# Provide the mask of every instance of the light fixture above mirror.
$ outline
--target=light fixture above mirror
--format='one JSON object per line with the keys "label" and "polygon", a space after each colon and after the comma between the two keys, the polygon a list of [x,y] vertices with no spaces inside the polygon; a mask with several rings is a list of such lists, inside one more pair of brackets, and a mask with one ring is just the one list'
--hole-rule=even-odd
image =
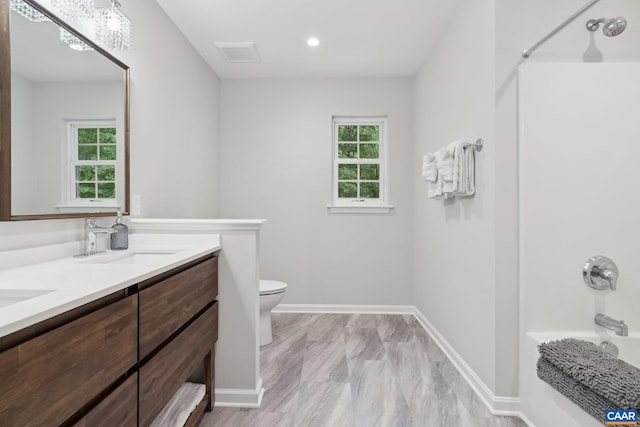
{"label": "light fixture above mirror", "polygon": [[123,13],[120,7],[120,3],[116,0],[109,0],[107,5],[103,7],[96,7],[95,11],[93,15],[93,20],[95,24],[95,32],[97,41],[110,49],[125,50],[130,48],[131,38],[131,26],[130,21],[127,16]]}
{"label": "light fixture above mirror", "polygon": [[[49,0],[52,11],[66,21],[77,24],[81,23],[85,29],[84,33],[98,44],[105,48],[115,50],[125,50],[130,48],[131,40],[131,24],[129,18],[122,12],[120,4],[117,0]],[[11,9],[33,22],[44,22],[50,19],[34,8],[23,0],[11,0]],[[92,49],[91,47],[61,27],[60,40],[66,43],[73,49],[83,51]]]}

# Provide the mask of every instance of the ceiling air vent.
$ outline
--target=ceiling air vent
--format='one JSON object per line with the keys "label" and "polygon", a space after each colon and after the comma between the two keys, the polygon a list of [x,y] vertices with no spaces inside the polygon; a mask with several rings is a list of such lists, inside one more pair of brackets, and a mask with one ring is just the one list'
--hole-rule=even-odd
{"label": "ceiling air vent", "polygon": [[261,62],[257,49],[254,42],[216,42],[214,43],[219,50],[226,61],[230,63],[254,63]]}

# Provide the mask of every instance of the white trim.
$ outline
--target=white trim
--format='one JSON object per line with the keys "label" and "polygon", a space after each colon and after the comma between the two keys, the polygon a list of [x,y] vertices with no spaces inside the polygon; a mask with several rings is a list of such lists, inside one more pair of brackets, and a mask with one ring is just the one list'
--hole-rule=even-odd
{"label": "white trim", "polygon": [[[518,203],[517,241],[518,249],[518,306],[519,338],[518,343],[519,357],[518,361],[521,370],[525,366],[524,362],[526,353],[525,336],[526,325],[525,324],[525,271],[524,266],[525,253],[524,248],[525,236],[524,227],[525,223],[524,196],[524,190],[525,186],[524,177],[525,164],[524,153],[525,124],[524,121],[524,105],[525,97],[523,83],[526,69],[525,64],[518,65],[517,86],[517,118],[518,122],[516,147],[517,153],[517,169]],[[523,394],[522,390],[524,382],[522,371],[519,370],[518,375],[519,389],[519,393]],[[534,426],[523,413],[521,417],[530,426]]]}
{"label": "white trim", "polygon": [[522,421],[530,427],[536,427],[531,420],[528,419],[523,413],[519,413],[519,415],[518,415],[522,420]]}
{"label": "white trim", "polygon": [[413,315],[416,307],[407,305],[352,305],[330,304],[278,304],[272,311],[272,313],[333,313],[356,314],[408,314]]}
{"label": "white trim", "polygon": [[197,231],[201,232],[214,231],[252,231],[259,230],[266,220],[262,219],[249,219],[245,220],[227,219],[168,219],[146,218],[133,218],[128,222],[131,224],[133,231],[139,232],[176,231]]}
{"label": "white trim", "polygon": [[231,389],[215,388],[215,407],[249,408],[260,408],[264,392],[264,388],[262,382],[262,378],[259,379],[255,389]]}
{"label": "white trim", "polygon": [[515,397],[496,396],[482,380],[428,320],[417,307],[414,307],[414,314],[416,318],[423,327],[429,334],[481,400],[493,415],[512,416],[516,416],[521,417],[520,406],[520,399]]}
{"label": "white trim", "polygon": [[[332,120],[332,134],[331,141],[332,145],[331,174],[331,199],[329,213],[387,213],[391,207],[384,212],[378,207],[388,206],[389,194],[389,182],[388,139],[388,115],[359,116],[355,115],[333,115]],[[364,164],[373,163],[379,165],[379,198],[375,199],[353,198],[338,198],[338,165],[341,163]],[[365,159],[361,158],[351,159],[338,159],[338,129],[339,125],[352,125],[356,126],[367,125],[379,125],[379,140],[370,143],[377,143],[379,148],[379,155],[377,159]],[[351,210],[340,207],[352,203],[356,203],[352,207],[359,210]],[[359,151],[360,144],[367,142],[355,141]],[[375,207],[371,211],[364,208],[370,206]],[[358,176],[355,182],[361,182]]]}
{"label": "white trim", "polygon": [[330,213],[360,214],[365,213],[382,214],[386,214],[390,212],[394,207],[393,205],[354,205],[348,206],[340,205],[336,205],[328,204],[327,207]]}

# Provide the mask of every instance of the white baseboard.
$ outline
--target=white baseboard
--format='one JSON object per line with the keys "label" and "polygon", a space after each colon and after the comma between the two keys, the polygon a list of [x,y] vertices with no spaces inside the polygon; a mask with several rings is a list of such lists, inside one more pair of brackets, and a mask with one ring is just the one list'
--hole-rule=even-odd
{"label": "white baseboard", "polygon": [[535,427],[533,423],[525,416],[521,413],[518,416],[523,420],[528,427]]}
{"label": "white baseboard", "polygon": [[406,314],[413,315],[415,311],[415,307],[406,305],[351,305],[329,304],[278,304],[272,311],[272,313],[319,313],[370,314]]}
{"label": "white baseboard", "polygon": [[493,415],[512,416],[516,416],[521,417],[520,406],[520,399],[514,397],[496,396],[465,361],[446,340],[440,333],[416,307],[414,307],[414,314],[416,318],[437,344],[451,362]]}
{"label": "white baseboard", "polygon": [[260,408],[264,392],[262,381],[262,378],[259,378],[258,383],[255,389],[233,389],[215,388],[215,407],[251,408]]}

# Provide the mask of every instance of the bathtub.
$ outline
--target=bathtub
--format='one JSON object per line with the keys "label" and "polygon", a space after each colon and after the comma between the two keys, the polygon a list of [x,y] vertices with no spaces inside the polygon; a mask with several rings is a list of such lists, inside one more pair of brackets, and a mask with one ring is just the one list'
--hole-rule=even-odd
{"label": "bathtub", "polygon": [[570,337],[592,342],[598,344],[604,340],[615,343],[620,352],[618,357],[635,366],[640,368],[640,333],[630,333],[628,337],[620,337],[612,333],[604,333],[599,336],[593,332],[551,331],[553,332],[543,332],[527,333],[521,349],[520,362],[520,397],[522,414],[531,427],[552,427],[556,426],[571,427],[602,427],[604,422],[596,420],[549,385],[538,378],[536,372],[536,365],[539,355],[537,346],[541,343]]}

